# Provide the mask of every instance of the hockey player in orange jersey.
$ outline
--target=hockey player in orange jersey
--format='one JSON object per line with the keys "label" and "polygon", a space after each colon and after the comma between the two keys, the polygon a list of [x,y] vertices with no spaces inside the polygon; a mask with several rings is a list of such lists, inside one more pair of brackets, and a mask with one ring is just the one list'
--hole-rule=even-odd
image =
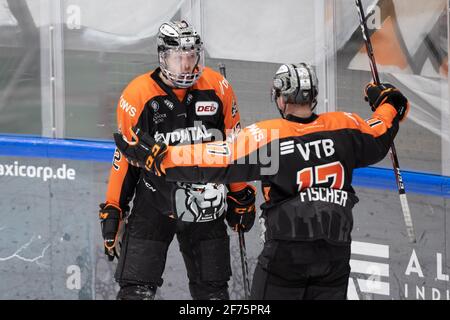
{"label": "hockey player in orange jersey", "polygon": [[[115,278],[121,287],[117,299],[153,299],[158,286],[162,285],[168,247],[176,234],[187,270],[190,292],[193,299],[229,299],[227,282],[231,276],[229,239],[226,228],[225,216],[230,227],[236,228],[236,218],[233,210],[225,211],[225,201],[229,208],[240,207],[250,210],[242,227],[246,232],[252,227],[255,215],[255,189],[250,185],[237,181],[226,186],[220,183],[200,183],[168,182],[165,178],[129,164],[120,151],[116,149],[109,179],[106,201],[100,205],[100,217],[106,253],[111,260],[121,248]],[[240,117],[232,87],[223,76],[204,65],[204,48],[200,37],[193,27],[184,21],[162,23],[157,38],[158,52],[160,67],[133,79],[120,96],[117,108],[118,129],[131,141],[130,128],[137,126],[158,141],[168,145],[186,145],[225,139],[227,132],[236,133],[240,130]],[[120,223],[125,223],[125,231],[120,245],[117,235]],[[133,195],[133,205],[131,213],[127,215]]]}

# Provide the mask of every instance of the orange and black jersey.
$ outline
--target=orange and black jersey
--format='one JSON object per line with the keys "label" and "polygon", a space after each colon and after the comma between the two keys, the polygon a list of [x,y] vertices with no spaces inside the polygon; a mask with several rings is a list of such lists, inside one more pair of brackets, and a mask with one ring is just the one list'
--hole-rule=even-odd
{"label": "orange and black jersey", "polygon": [[383,159],[387,153],[398,130],[397,110],[389,104],[383,104],[375,111],[370,119],[364,120],[355,113],[333,112],[317,115],[313,114],[308,120],[289,116],[285,119],[277,119],[260,122],[246,127],[233,142],[217,142],[185,146],[171,146],[161,166],[167,180],[225,182],[262,180],[264,188],[264,193],[267,203],[273,204],[290,198],[307,189],[322,188],[342,190],[354,193],[352,186],[352,173],[355,168],[371,165]]}
{"label": "orange and black jersey", "polygon": [[[231,86],[220,74],[209,68],[205,68],[202,75],[196,83],[190,89],[174,89],[165,84],[160,77],[160,68],[140,76],[130,82],[120,97],[117,108],[117,123],[119,131],[131,142],[130,128],[136,126],[148,132],[158,140],[170,145],[185,145],[226,139],[226,134],[237,133],[240,129],[240,117],[236,103],[236,99]],[[173,209],[173,191],[176,183],[168,183],[164,178],[149,174],[144,175],[141,169],[131,166],[116,148],[109,180],[106,203],[122,208],[126,208],[134,194],[136,186],[140,183],[145,187],[146,195],[154,210],[170,213]],[[241,183],[234,183],[229,186],[233,191],[242,189],[247,184]]]}
{"label": "orange and black jersey", "polygon": [[224,182],[261,180],[266,201],[261,207],[266,240],[307,241],[324,240],[343,249],[338,251],[341,256],[348,255],[353,225],[352,208],[358,200],[351,185],[353,169],[378,162],[386,155],[398,129],[397,110],[389,104],[385,103],[374,112],[371,118],[365,121],[355,114],[342,112],[333,112],[312,116],[306,119],[289,116],[285,119],[268,120],[248,126],[231,142],[222,141],[188,146],[170,146],[160,168],[165,174],[167,180]]}

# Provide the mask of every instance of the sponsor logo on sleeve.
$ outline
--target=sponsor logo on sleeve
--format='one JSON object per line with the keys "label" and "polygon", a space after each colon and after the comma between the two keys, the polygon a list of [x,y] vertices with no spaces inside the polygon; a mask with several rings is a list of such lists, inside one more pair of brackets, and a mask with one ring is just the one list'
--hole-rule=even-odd
{"label": "sponsor logo on sleeve", "polygon": [[127,102],[123,96],[124,95],[121,95],[119,103],[121,109],[125,111],[127,113],[132,117],[134,117],[136,114],[136,108],[133,106],[128,102]]}
{"label": "sponsor logo on sleeve", "polygon": [[238,108],[235,100],[234,99],[233,97],[232,104],[232,110],[231,108],[232,117],[234,118],[238,112]]}

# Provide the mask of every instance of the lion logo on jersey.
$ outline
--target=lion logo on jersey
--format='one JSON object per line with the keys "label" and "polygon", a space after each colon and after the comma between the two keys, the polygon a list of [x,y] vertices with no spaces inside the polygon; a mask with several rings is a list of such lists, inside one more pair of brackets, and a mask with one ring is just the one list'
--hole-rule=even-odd
{"label": "lion logo on jersey", "polygon": [[210,183],[206,184],[193,184],[181,183],[177,182],[177,189],[175,192],[175,203],[178,219],[189,222],[205,222],[215,220],[224,212],[225,206],[225,186],[221,184]]}

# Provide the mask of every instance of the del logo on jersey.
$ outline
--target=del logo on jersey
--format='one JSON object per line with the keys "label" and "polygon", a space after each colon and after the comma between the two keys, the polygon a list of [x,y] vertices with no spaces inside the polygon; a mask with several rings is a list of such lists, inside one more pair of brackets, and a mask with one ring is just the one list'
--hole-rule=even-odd
{"label": "del logo on jersey", "polygon": [[195,104],[196,115],[201,116],[205,116],[214,115],[217,113],[218,107],[218,103],[213,101],[200,101]]}

